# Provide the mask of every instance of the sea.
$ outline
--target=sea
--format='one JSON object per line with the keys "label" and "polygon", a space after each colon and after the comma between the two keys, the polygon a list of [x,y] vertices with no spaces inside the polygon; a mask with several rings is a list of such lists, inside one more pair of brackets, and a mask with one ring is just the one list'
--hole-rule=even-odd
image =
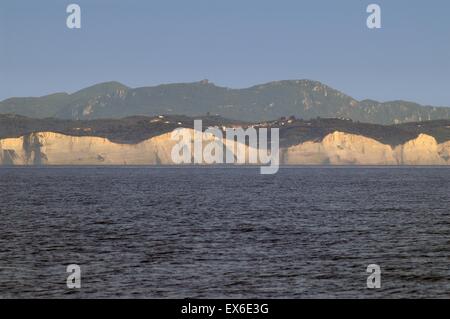
{"label": "sea", "polygon": [[[450,298],[450,169],[442,167],[306,167],[282,167],[276,175],[261,175],[257,167],[0,167],[0,298],[315,298]],[[80,288],[68,288],[68,265],[78,265]],[[379,266],[379,288],[367,286],[373,274],[369,265]]]}

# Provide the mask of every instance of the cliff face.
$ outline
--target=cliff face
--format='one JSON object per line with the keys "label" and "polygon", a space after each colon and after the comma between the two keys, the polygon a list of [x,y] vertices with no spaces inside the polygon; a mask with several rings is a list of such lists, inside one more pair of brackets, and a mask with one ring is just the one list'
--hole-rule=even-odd
{"label": "cliff face", "polygon": [[41,132],[18,138],[11,138],[0,140],[0,160],[3,165],[27,165],[39,164],[48,165],[140,165],[166,163],[170,162],[171,147],[175,144],[170,139],[170,134],[164,134],[147,140],[137,144],[121,144],[113,143],[105,138],[85,136],[81,137],[69,136],[51,132]]}
{"label": "cliff face", "polygon": [[[171,157],[172,147],[177,143],[172,140],[170,133],[160,135],[136,144],[122,144],[114,143],[105,138],[86,136],[78,137],[49,132],[40,132],[17,138],[0,139],[0,165],[136,165],[173,164]],[[333,132],[320,141],[309,141],[280,150],[280,156],[281,164],[313,165],[320,164],[343,165],[450,165],[450,141],[440,144],[433,137],[423,134],[403,144],[393,147],[363,136],[339,132]]]}
{"label": "cliff face", "polygon": [[395,147],[381,143],[373,139],[358,135],[348,134],[339,132],[335,132],[325,137],[321,142],[306,142],[283,150],[283,156],[282,163],[287,164],[304,164],[361,165],[450,165],[450,142],[438,144],[435,138],[421,133],[417,138]]}

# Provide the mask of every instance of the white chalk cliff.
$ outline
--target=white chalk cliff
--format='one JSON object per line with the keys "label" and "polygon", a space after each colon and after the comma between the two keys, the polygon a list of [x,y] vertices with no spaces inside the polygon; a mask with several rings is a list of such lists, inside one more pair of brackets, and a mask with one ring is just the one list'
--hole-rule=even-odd
{"label": "white chalk cliff", "polygon": [[432,136],[421,134],[416,138],[405,143],[394,147],[364,136],[344,133],[340,132],[335,132],[328,135],[320,142],[307,142],[294,146],[288,148],[283,151],[283,158],[281,162],[284,164],[305,164],[358,165],[450,165],[450,141],[440,144]]}
{"label": "white chalk cliff", "polygon": [[[173,164],[171,157],[172,147],[177,143],[171,139],[171,133],[160,135],[136,144],[121,144],[112,142],[105,138],[89,136],[69,136],[51,132],[40,132],[21,137],[0,139],[0,165],[134,165]],[[401,145],[393,147],[367,137],[339,132],[335,132],[328,135],[321,141],[310,141],[280,150],[281,164],[304,165],[328,164],[335,165],[450,165],[450,141],[439,144],[434,137],[423,134]]]}

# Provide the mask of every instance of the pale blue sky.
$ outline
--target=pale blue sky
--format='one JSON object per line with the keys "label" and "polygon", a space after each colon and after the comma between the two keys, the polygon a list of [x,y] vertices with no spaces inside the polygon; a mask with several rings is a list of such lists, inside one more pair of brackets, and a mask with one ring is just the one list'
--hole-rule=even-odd
{"label": "pale blue sky", "polygon": [[[382,100],[405,99],[427,104],[450,105],[450,3],[446,0],[419,1],[403,0],[346,0],[342,1],[330,0],[222,0],[144,0],[41,0],[37,1],[1,0],[0,5],[0,99],[15,96],[35,96],[61,91],[71,92],[98,82],[116,80],[133,87],[173,82],[192,82],[207,78],[218,85],[239,88],[275,80],[308,78],[321,81],[359,99],[368,98]],[[366,6],[371,3],[381,4],[383,29],[374,31],[366,28]],[[76,3],[82,7],[82,30],[70,30],[66,28],[66,5]]]}

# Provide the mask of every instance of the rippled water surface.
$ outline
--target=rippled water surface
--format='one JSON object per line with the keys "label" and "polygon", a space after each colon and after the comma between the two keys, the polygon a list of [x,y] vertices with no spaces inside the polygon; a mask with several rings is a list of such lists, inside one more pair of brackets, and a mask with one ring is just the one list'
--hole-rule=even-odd
{"label": "rippled water surface", "polygon": [[[136,297],[140,298],[235,297],[281,298],[346,297],[356,298],[375,297],[450,297],[450,169],[442,168],[284,168],[275,176],[261,176],[257,168],[4,168],[0,169],[0,298],[17,297]],[[66,266],[74,263],[82,266],[82,287],[78,292],[66,288]],[[366,289],[366,266],[373,263],[382,267],[382,288],[377,290]]]}

